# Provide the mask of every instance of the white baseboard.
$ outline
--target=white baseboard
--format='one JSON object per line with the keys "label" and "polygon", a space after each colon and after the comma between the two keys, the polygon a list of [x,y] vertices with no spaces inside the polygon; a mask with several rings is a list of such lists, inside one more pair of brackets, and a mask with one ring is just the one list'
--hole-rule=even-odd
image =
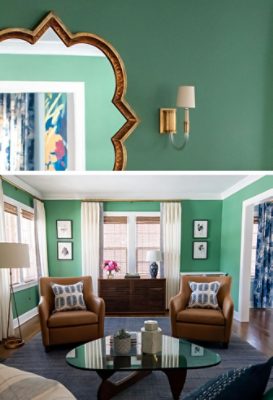
{"label": "white baseboard", "polygon": [[[23,324],[38,314],[38,307],[36,307],[19,316],[19,320],[21,326]],[[16,328],[18,327],[18,322],[16,317],[13,321],[13,325],[15,329]]]}

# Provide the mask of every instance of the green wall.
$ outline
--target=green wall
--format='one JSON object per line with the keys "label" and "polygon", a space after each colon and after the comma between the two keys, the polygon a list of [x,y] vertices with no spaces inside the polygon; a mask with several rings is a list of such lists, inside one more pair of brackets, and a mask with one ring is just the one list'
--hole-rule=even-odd
{"label": "green wall", "polygon": [[38,56],[30,55],[0,55],[0,75],[6,80],[49,81],[66,82],[84,82],[85,86],[85,119],[86,141],[86,168],[90,170],[112,170],[114,163],[114,149],[111,140],[112,135],[124,124],[125,119],[113,105],[112,100],[115,90],[115,80],[113,70],[111,65],[107,58],[103,57],[71,56],[46,56],[42,55]]}
{"label": "green wall", "polygon": [[[18,315],[21,315],[34,308],[38,305],[39,299],[38,289],[38,285],[37,285],[30,288],[19,291],[15,293],[16,302],[18,311]],[[21,190],[16,188],[12,185],[7,182],[2,181],[4,194],[28,206],[33,207],[33,200],[32,196],[25,192]],[[14,306],[13,311],[14,313]]]}
{"label": "green wall", "polygon": [[132,212],[160,212],[160,203],[158,202],[105,202],[104,205],[104,211],[121,212],[127,212],[125,211]]}
{"label": "green wall", "polygon": [[[182,229],[181,252],[181,272],[192,272],[219,271],[220,267],[221,230],[222,206],[222,201],[198,201],[186,200],[182,202]],[[193,219],[208,219],[208,239],[198,239],[200,241],[208,241],[208,258],[205,260],[192,260],[192,242],[197,239],[193,239]]]}
{"label": "green wall", "polygon": [[[48,262],[49,272],[49,276],[60,276],[65,277],[82,275],[81,250],[81,201],[67,200],[61,201],[56,200],[52,201],[45,201],[45,205],[47,230]],[[57,260],[57,246],[56,223],[57,219],[68,219],[72,220],[73,239],[66,241],[71,241],[73,244],[73,260],[65,261]],[[59,240],[63,242],[67,240]]]}
{"label": "green wall", "polygon": [[[141,119],[141,123],[127,141],[128,157],[128,170],[271,170],[273,166],[272,150],[273,144],[273,115],[271,111],[273,100],[273,27],[272,20],[273,0],[173,0],[169,2],[162,0],[114,0],[77,0],[11,0],[1,5],[0,28],[15,27],[33,28],[49,11],[54,10],[72,32],[84,31],[96,33],[111,43],[121,55],[125,64],[128,78],[127,100]],[[171,107],[175,105],[176,89],[179,84],[196,84],[197,109],[191,111],[191,138],[188,147],[182,152],[176,151],[170,146],[167,136],[159,134],[159,107]],[[99,149],[96,159],[100,169],[109,166],[104,147]],[[87,142],[87,157],[92,154],[94,141]],[[178,125],[181,130],[182,121]]]}
{"label": "green wall", "polygon": [[[220,267],[221,220],[222,206],[222,201],[189,201],[182,201],[182,235],[181,258],[181,271],[218,271]],[[81,210],[81,201],[69,201],[65,200],[61,201],[53,201],[49,200],[45,202],[47,222],[48,255],[49,269],[50,275],[57,276],[81,275],[81,234],[80,230]],[[57,261],[56,219],[72,219],[73,223],[73,235],[74,257],[73,261]],[[208,260],[192,260],[192,243],[193,239],[192,232],[192,227],[193,219],[209,219],[208,252]],[[160,211],[160,202],[104,202],[104,211],[120,212],[121,211],[138,211],[143,212]]]}
{"label": "green wall", "polygon": [[3,194],[7,196],[30,207],[33,207],[33,200],[32,196],[25,192],[17,188],[5,181],[2,181],[3,189]]}
{"label": "green wall", "polygon": [[[38,285],[37,285],[27,289],[16,292],[15,295],[18,313],[18,315],[21,315],[31,310],[37,306],[39,302],[39,292]],[[13,313],[15,316],[15,311],[14,304],[13,305]]]}
{"label": "green wall", "polygon": [[238,310],[239,281],[240,269],[241,234],[242,206],[243,201],[267,190],[273,188],[273,176],[267,176],[241,190],[223,201],[222,223],[221,258],[221,270],[229,273],[233,277],[232,294],[235,304],[235,309]]}

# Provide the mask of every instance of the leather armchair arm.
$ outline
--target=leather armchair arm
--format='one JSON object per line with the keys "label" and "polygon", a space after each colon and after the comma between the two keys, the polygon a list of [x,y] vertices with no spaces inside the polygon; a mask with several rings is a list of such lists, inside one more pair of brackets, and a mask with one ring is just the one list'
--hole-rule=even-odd
{"label": "leather armchair arm", "polygon": [[234,304],[232,299],[229,295],[224,298],[222,310],[225,320],[226,329],[225,332],[225,339],[226,343],[228,343],[230,338],[232,325],[233,320]]}
{"label": "leather armchair arm", "polygon": [[50,315],[50,310],[49,305],[45,297],[43,296],[41,296],[40,301],[38,307],[40,323],[42,335],[42,338],[44,346],[49,346],[49,330],[47,324],[48,319]]}
{"label": "leather armchair arm", "polygon": [[88,310],[93,312],[97,314],[98,316],[99,333],[99,337],[103,337],[104,333],[104,327],[105,307],[105,303],[103,299],[94,295],[90,294],[84,298]]}
{"label": "leather armchair arm", "polygon": [[180,292],[175,296],[170,299],[170,303],[169,307],[175,314],[180,311],[185,309],[188,303],[188,297],[184,295]]}
{"label": "leather armchair arm", "polygon": [[178,312],[184,310],[186,307],[188,303],[188,298],[180,292],[175,296],[170,299],[169,310],[171,322],[172,335],[175,336],[177,336],[176,331],[176,316]]}

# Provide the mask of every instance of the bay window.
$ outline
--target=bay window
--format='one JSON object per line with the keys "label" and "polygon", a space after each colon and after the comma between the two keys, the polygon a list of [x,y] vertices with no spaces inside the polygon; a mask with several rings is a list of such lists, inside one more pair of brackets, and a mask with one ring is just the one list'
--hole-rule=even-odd
{"label": "bay window", "polygon": [[12,281],[13,285],[22,285],[31,282],[36,282],[38,277],[37,274],[37,265],[35,241],[34,220],[34,209],[5,196],[4,208],[5,228],[5,240],[8,242],[29,244],[30,268],[12,269]]}

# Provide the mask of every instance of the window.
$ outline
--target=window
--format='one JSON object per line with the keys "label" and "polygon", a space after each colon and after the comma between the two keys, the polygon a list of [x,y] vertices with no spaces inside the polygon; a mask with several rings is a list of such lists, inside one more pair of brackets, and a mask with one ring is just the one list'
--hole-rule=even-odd
{"label": "window", "polygon": [[107,212],[104,216],[104,239],[103,260],[110,259],[117,261],[121,269],[118,275],[124,276],[126,272],[134,273],[137,272],[142,275],[149,275],[149,262],[146,261],[146,255],[148,250],[160,250],[160,213],[152,212],[139,213],[135,212],[117,213]]}
{"label": "window", "polygon": [[137,244],[136,249],[136,257],[137,262],[136,264],[138,274],[149,274],[149,264],[146,260],[147,251],[152,250],[160,250],[160,217],[150,217],[140,216],[136,218],[136,240]]}
{"label": "window", "polygon": [[127,249],[128,245],[127,234],[127,217],[117,216],[110,217],[104,216],[104,248],[103,259],[106,260],[108,259],[117,261],[120,268],[119,274],[125,275],[127,268]]}
{"label": "window", "polygon": [[36,252],[35,243],[34,220],[34,216],[33,209],[6,197],[4,205],[5,231],[7,241],[15,243],[18,242],[29,244],[30,268],[16,269],[12,269],[12,282],[14,285],[18,284],[22,284],[37,280],[37,269]]}

